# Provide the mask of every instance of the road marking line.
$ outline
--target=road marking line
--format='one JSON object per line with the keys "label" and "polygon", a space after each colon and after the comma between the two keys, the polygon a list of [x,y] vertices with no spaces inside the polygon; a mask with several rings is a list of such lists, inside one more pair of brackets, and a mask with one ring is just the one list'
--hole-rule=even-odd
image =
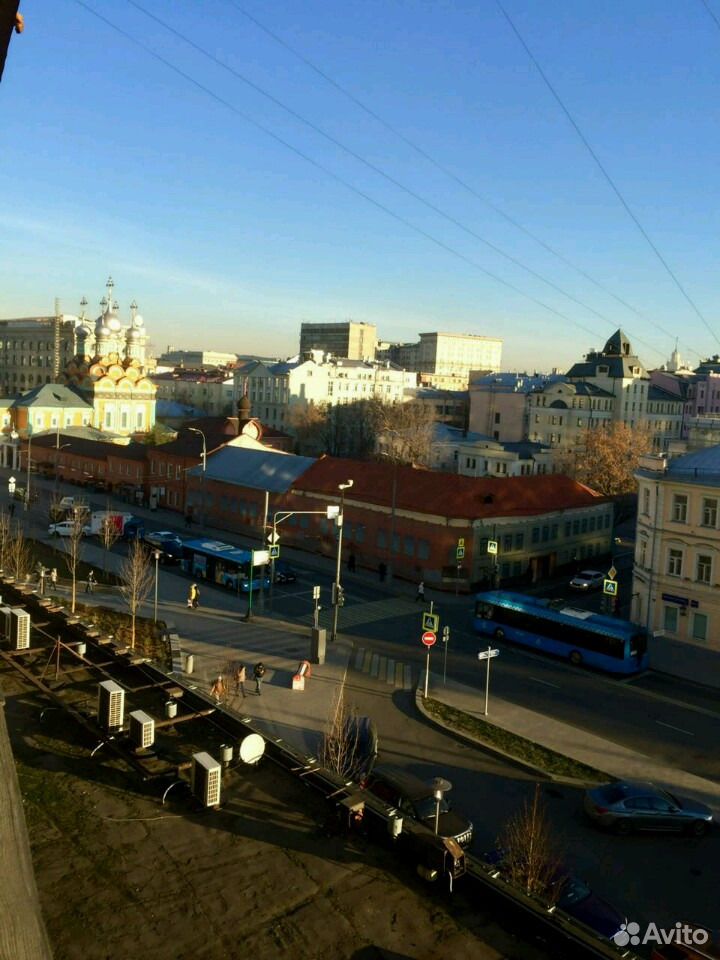
{"label": "road marking line", "polygon": [[373,654],[370,667],[370,675],[374,678],[378,678],[379,671],[380,667],[380,663],[381,657],[377,654]]}
{"label": "road marking line", "polygon": [[656,721],[657,724],[674,730],[685,734],[691,736],[696,735],[692,732],[678,727],[671,724],[666,723],[662,721]]}
{"label": "road marking line", "polygon": [[360,671],[362,667],[362,664],[365,652],[364,648],[361,647],[357,649],[355,658],[354,667],[355,671]]}
{"label": "road marking line", "polygon": [[394,686],[402,688],[403,684],[403,673],[405,665],[401,662],[396,662],[395,669]]}
{"label": "road marking line", "polygon": [[389,684],[394,684],[395,672],[395,660],[388,657],[387,662],[386,673],[385,678],[385,682]]}
{"label": "road marking line", "polygon": [[545,680],[531,676],[528,676],[528,679],[533,680],[533,681],[556,689],[560,689],[560,686]]}
{"label": "road marking line", "polygon": [[410,665],[406,664],[404,666],[404,681],[403,688],[407,690],[412,690],[412,671]]}
{"label": "road marking line", "polygon": [[364,654],[362,668],[362,672],[367,673],[369,672],[370,665],[372,656],[372,652],[370,650],[366,650]]}

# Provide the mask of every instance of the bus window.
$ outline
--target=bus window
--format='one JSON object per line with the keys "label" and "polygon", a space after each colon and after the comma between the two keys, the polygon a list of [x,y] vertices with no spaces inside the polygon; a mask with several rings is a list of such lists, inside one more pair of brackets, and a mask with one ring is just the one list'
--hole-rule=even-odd
{"label": "bus window", "polygon": [[487,620],[493,619],[494,609],[492,605],[482,601],[478,601],[476,605],[476,616]]}

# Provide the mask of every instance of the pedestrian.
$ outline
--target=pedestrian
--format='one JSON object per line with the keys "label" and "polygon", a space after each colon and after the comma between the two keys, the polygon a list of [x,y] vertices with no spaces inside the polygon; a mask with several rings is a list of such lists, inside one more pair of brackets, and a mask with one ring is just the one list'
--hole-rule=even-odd
{"label": "pedestrian", "polygon": [[347,562],[348,571],[352,573],[356,572],[356,559],[355,555],[352,551],[348,558],[348,564]]}
{"label": "pedestrian", "polygon": [[188,511],[185,516],[185,526],[186,528],[190,528],[192,523],[192,516],[191,512]]}
{"label": "pedestrian", "polygon": [[254,667],[253,671],[253,675],[256,685],[256,694],[261,696],[261,687],[262,681],[266,672],[266,668],[262,662],[258,662]]}
{"label": "pedestrian", "polygon": [[425,598],[425,588],[424,581],[422,580],[418,583],[416,596],[415,598],[415,602],[420,601],[424,602]]}
{"label": "pedestrian", "polygon": [[8,510],[10,517],[14,517],[15,509],[15,503],[14,501],[10,503]]}
{"label": "pedestrian", "polygon": [[245,686],[244,686],[246,678],[246,669],[244,664],[240,663],[236,669],[234,678],[235,680],[235,696],[241,693],[244,700],[246,696]]}
{"label": "pedestrian", "polygon": [[187,604],[188,608],[197,609],[199,602],[200,592],[197,584],[193,583],[190,588],[187,600]]}
{"label": "pedestrian", "polygon": [[380,582],[384,582],[386,578],[387,572],[387,567],[385,563],[381,562],[378,567],[378,573]]}
{"label": "pedestrian", "polygon": [[221,702],[225,697],[225,687],[222,675],[218,675],[218,676],[211,685],[211,694],[217,703]]}
{"label": "pedestrian", "polygon": [[96,582],[94,571],[91,569],[89,572],[86,585],[86,593],[93,593]]}
{"label": "pedestrian", "polygon": [[50,575],[50,579],[51,585],[53,590],[57,587],[57,568],[52,568]]}

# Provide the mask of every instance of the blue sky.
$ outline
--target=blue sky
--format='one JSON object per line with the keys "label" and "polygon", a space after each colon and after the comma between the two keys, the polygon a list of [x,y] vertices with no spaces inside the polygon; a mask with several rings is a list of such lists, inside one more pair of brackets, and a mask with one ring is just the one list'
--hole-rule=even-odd
{"label": "blue sky", "polygon": [[[280,0],[270,5],[251,0],[137,0],[181,33],[462,225],[441,217],[172,35],[126,0],[85,0],[91,6],[244,114],[434,239],[421,235],[310,163],[118,34],[73,0],[23,2],[27,32],[13,39],[0,92],[0,174],[5,187],[0,213],[0,318],[50,312],[56,295],[69,313],[85,294],[95,315],[109,272],[123,313],[137,299],[154,343],[287,355],[296,349],[301,320],[364,320],[376,323],[381,338],[405,341],[428,329],[503,336],[505,368],[565,367],[622,325],[650,367],[668,356],[676,333],[690,359],[720,351],[717,285],[720,32],[700,0],[608,0],[601,4],[563,0],[504,0],[506,9],[631,207],[708,322],[712,334],[688,305],[620,205],[492,0],[366,0],[362,3]],[[642,314],[635,314],[524,235],[331,87],[243,15],[252,14],[462,180]],[[486,247],[466,230],[479,234],[587,306],[579,305]],[[486,270],[563,315],[565,320],[489,277]],[[720,0],[707,0],[720,18]]]}

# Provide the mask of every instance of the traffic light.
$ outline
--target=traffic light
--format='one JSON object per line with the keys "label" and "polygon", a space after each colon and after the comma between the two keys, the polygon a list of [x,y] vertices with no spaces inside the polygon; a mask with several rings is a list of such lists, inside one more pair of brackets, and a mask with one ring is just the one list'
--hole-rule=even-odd
{"label": "traffic light", "polygon": [[338,584],[333,584],[332,593],[332,600],[333,604],[341,607],[344,606],[345,600],[344,588]]}

